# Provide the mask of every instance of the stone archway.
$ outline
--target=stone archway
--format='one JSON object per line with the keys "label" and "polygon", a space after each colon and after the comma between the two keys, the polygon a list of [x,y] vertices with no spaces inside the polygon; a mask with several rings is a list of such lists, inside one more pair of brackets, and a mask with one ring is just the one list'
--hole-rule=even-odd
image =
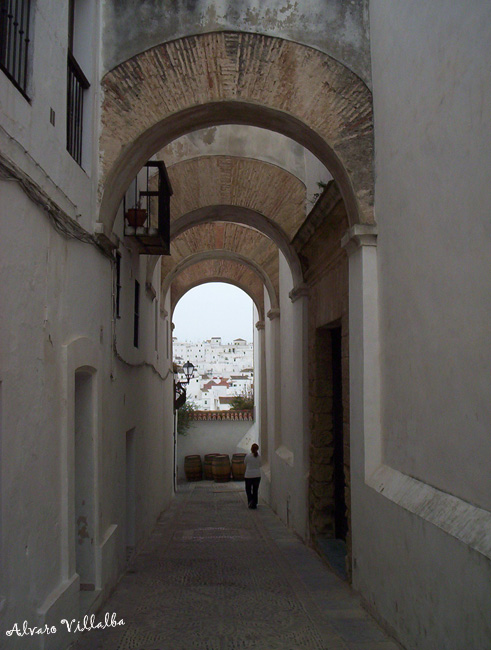
{"label": "stone archway", "polygon": [[[225,250],[212,250],[191,255],[180,262],[164,279],[162,283],[162,294],[164,298],[172,283],[180,274],[188,268],[202,262],[216,260],[227,260],[246,267],[253,272],[261,281],[268,292],[270,303],[276,310],[279,306],[275,289],[271,280],[262,268],[255,262],[238,253]],[[253,297],[256,305],[261,302]]]}
{"label": "stone archway", "polygon": [[[171,223],[170,239],[174,242],[190,231],[198,227],[202,228],[208,224],[214,224],[233,225],[254,231],[263,236],[282,253],[286,260],[291,273],[294,290],[303,286],[303,273],[301,263],[297,251],[279,224],[258,212],[249,208],[236,205],[209,205],[197,209],[183,215]],[[150,282],[154,272],[156,264],[162,259],[162,277],[173,270],[175,264],[173,253],[171,257],[163,258],[152,256],[147,257],[147,281]],[[278,290],[278,269],[272,270],[270,261],[265,269],[271,279],[277,293]],[[200,247],[204,246],[206,238],[201,237]],[[260,264],[262,256],[264,262],[264,249],[263,254],[259,256]]]}
{"label": "stone archway", "polygon": [[169,142],[185,133],[208,126],[231,123],[259,126],[287,135],[309,149],[329,168],[339,187],[347,208],[350,224],[373,222],[372,131],[371,93],[362,81],[347,68],[327,55],[296,43],[256,34],[221,32],[185,38],[154,47],[121,64],[107,74],[102,81],[104,93],[100,146],[103,153],[100,184],[100,218],[107,236],[111,231],[116,211],[126,188],[144,162]]}
{"label": "stone archway", "polygon": [[173,309],[177,301],[194,286],[205,283],[225,281],[236,286],[244,291],[251,297],[258,311],[260,318],[264,318],[264,284],[261,275],[252,267],[238,260],[227,258],[215,258],[211,257],[207,259],[196,259],[190,264],[173,274],[173,279],[166,290],[170,289],[171,303],[171,309]]}
{"label": "stone archway", "polygon": [[[100,219],[103,223],[106,234],[110,234],[119,203],[126,188],[144,162],[170,142],[182,135],[207,127],[223,124],[236,124],[256,126],[285,135],[311,151],[332,173],[346,209],[347,225],[373,224],[372,129],[371,94],[363,82],[344,66],[327,55],[299,44],[256,34],[222,32],[189,37],[157,46],[132,58],[108,73],[103,80],[104,97],[101,140]],[[210,221],[232,221],[254,227],[281,244],[292,269],[297,265],[292,298],[306,298],[308,287],[301,287],[302,271],[299,261],[300,254],[292,253],[291,233],[286,233],[278,223],[249,206],[239,206],[250,211],[238,217],[236,205],[196,205],[183,212],[172,226],[174,237],[193,225]],[[292,398],[281,405],[286,442],[293,448],[296,444],[292,429],[308,430],[304,410],[306,381],[302,380],[294,419],[290,417]],[[291,312],[294,316],[299,350],[294,364],[304,370],[304,350],[299,347],[307,340],[304,320],[306,299],[296,302]],[[302,449],[296,447],[298,462],[289,479],[295,486],[307,471],[306,435]],[[325,269],[332,274],[318,291],[320,296],[332,288],[338,291],[335,272]],[[284,455],[279,458],[287,463],[289,450],[282,444]],[[296,490],[297,502],[304,500],[303,492]],[[216,276],[214,269],[208,268],[206,274]],[[299,520],[304,515],[296,505]]]}
{"label": "stone archway", "polygon": [[294,287],[300,286],[304,280],[300,261],[297,253],[291,244],[286,234],[277,223],[260,213],[251,209],[233,205],[211,205],[196,209],[182,216],[171,224],[171,240],[198,224],[209,223],[215,221],[230,222],[244,225],[256,229],[273,241],[285,257],[291,270]]}
{"label": "stone archway", "polygon": [[183,283],[183,286],[172,292],[171,309],[171,314],[172,314],[179,300],[188,292],[195,288],[204,284],[215,283],[219,283],[228,284],[244,291],[252,300],[257,310],[260,319],[264,318],[264,309],[256,294],[247,283],[240,281],[236,281],[230,278],[217,275],[217,276],[211,275],[207,277]]}

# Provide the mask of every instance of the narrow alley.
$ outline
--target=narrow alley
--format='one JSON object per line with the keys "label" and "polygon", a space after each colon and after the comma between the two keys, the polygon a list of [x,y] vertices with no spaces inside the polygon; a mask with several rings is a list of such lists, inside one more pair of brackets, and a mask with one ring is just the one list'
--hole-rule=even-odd
{"label": "narrow alley", "polygon": [[[73,0],[0,0],[0,650],[491,650],[491,219],[491,0]],[[226,458],[219,468],[227,478],[229,459],[250,449],[259,444],[262,503],[257,511],[247,509],[242,484],[174,486],[186,475],[186,456]],[[188,309],[185,322],[202,327],[208,314],[235,322],[229,334],[214,329],[194,335],[180,333],[177,316],[191,294],[219,284],[222,292]],[[242,316],[222,288],[241,291],[250,305]],[[107,614],[125,625],[103,627]],[[335,577],[341,565],[348,581]]]}
{"label": "narrow alley", "polygon": [[263,504],[255,511],[247,510],[242,483],[222,484],[202,482],[182,486],[171,508],[163,514],[145,548],[132,562],[102,611],[97,614],[96,622],[103,621],[106,613],[124,621],[124,626],[85,632],[72,650],[394,650],[400,647],[388,638],[365,611],[348,585],[334,575],[315,554],[282,524],[269,507]]}

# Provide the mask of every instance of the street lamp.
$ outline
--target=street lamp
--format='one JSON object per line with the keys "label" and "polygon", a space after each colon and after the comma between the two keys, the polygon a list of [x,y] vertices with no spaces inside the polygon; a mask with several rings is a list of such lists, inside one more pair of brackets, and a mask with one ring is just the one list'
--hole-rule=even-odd
{"label": "street lamp", "polygon": [[189,361],[188,361],[184,364],[183,368],[186,378],[186,384],[190,384],[189,383],[194,374],[195,366]]}
{"label": "street lamp", "polygon": [[184,384],[188,385],[190,381],[194,374],[195,366],[191,362],[187,361],[184,365],[182,369],[187,379],[175,382],[175,396],[174,405],[176,411],[183,406],[186,401],[186,390]]}

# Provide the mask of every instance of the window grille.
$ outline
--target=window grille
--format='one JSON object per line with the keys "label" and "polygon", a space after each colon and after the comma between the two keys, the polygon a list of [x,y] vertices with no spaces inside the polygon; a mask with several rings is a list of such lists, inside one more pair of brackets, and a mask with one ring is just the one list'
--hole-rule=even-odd
{"label": "window grille", "polygon": [[27,82],[30,12],[31,0],[0,0],[0,67],[27,99]]}
{"label": "window grille", "polygon": [[83,107],[84,91],[91,86],[70,50],[68,56],[67,98],[67,150],[80,166],[82,163],[82,145],[83,123]]}

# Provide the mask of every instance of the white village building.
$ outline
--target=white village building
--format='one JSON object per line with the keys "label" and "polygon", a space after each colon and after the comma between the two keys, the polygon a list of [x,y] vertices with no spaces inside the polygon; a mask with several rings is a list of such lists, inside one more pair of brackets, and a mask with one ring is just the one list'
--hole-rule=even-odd
{"label": "white village building", "polygon": [[[175,337],[173,341],[174,362],[182,367],[188,360],[195,368],[195,376],[190,381],[186,388],[187,398],[199,410],[229,410],[233,396],[244,395],[253,391],[254,379],[254,345],[240,338],[235,339],[230,343],[222,343],[221,337],[213,337],[200,343],[179,342]],[[180,373],[181,378],[185,379],[184,374]]]}
{"label": "white village building", "polygon": [[215,337],[199,343],[180,342],[174,338],[173,343],[174,361],[181,366],[188,361],[196,367],[196,374],[229,377],[233,374],[239,374],[243,372],[249,372],[253,365],[253,342],[249,343],[243,339],[239,338],[229,343],[222,343],[221,337]]}

